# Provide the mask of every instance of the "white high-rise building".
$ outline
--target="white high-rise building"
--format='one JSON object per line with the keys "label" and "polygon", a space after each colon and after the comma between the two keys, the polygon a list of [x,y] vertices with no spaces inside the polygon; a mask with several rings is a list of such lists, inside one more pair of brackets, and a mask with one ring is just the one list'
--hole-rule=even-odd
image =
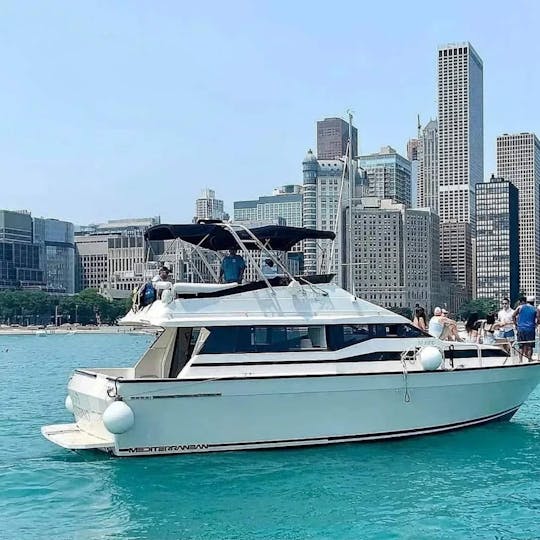
{"label": "white high-rise building", "polygon": [[429,208],[412,209],[389,200],[374,198],[363,198],[354,205],[353,220],[355,237],[353,267],[355,286],[355,292],[365,299],[385,307],[411,308],[418,302],[430,312],[440,300],[439,219]]}
{"label": "white high-rise building", "polygon": [[196,200],[196,211],[195,220],[202,219],[228,219],[228,217],[225,213],[223,200],[217,199],[215,196],[215,191],[210,189],[203,189],[201,193],[201,197]]}
{"label": "white high-rise building", "polygon": [[458,283],[464,290],[466,296],[471,298],[473,291],[473,273],[472,269],[475,216],[475,185],[483,180],[483,62],[469,42],[444,45],[438,49],[438,97],[439,145],[438,149],[439,215],[441,219],[441,268],[443,280]]}
{"label": "white high-rise building", "polygon": [[497,138],[497,175],[512,183],[519,189],[519,249],[520,271],[520,289],[529,295],[535,295],[537,300],[540,300],[540,142],[534,133],[521,133],[512,135],[505,134]]}
{"label": "white high-rise building", "polygon": [[337,282],[341,287],[346,285],[344,261],[345,254],[343,249],[344,243],[343,233],[344,213],[343,209],[348,203],[348,182],[346,177],[345,179],[341,201],[340,194],[343,172],[344,162],[340,160],[317,160],[310,149],[303,162],[304,191],[303,204],[303,226],[309,228],[330,231],[336,231],[336,238],[333,249],[333,257],[327,250],[322,251],[318,243],[312,240],[305,240],[304,245],[304,266],[306,274],[315,274],[325,270],[329,258],[333,258],[328,272],[336,274]]}

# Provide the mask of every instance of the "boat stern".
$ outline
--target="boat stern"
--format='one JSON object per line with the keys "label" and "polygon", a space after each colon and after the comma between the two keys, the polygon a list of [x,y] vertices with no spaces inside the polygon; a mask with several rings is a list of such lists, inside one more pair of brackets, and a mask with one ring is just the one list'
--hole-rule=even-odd
{"label": "boat stern", "polygon": [[114,447],[114,440],[112,436],[107,439],[98,437],[80,429],[76,423],[70,424],[60,424],[44,426],[41,428],[41,432],[44,437],[55,444],[64,448],[72,450],[79,450],[96,449],[104,451],[111,451]]}
{"label": "boat stern", "polygon": [[66,407],[74,416],[75,423],[48,425],[41,428],[42,435],[50,441],[62,447],[74,450],[83,449],[98,449],[108,451],[114,448],[115,442],[115,436],[105,427],[103,416],[108,407],[116,400],[110,395],[115,383],[113,379],[102,373],[88,370],[76,370],[68,385],[68,394],[65,401]]}

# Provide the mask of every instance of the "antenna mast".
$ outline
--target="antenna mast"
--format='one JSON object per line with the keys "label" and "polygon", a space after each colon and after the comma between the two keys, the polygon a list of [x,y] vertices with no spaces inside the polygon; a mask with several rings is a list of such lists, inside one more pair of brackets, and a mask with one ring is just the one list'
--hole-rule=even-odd
{"label": "antenna mast", "polygon": [[349,125],[349,149],[347,162],[349,185],[349,216],[348,239],[348,265],[345,266],[348,270],[348,289],[351,294],[354,294],[355,287],[354,286],[353,260],[354,256],[353,236],[353,200],[355,192],[355,188],[353,162],[353,138],[352,121],[353,117],[352,112],[348,109]]}

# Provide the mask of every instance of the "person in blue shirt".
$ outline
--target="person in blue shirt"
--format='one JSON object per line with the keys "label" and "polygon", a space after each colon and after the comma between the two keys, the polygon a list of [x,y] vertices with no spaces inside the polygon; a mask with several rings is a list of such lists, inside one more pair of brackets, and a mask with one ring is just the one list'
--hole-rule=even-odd
{"label": "person in blue shirt", "polygon": [[243,276],[246,266],[246,264],[242,256],[237,254],[237,249],[231,249],[226,257],[224,257],[221,263],[219,279],[223,283],[242,283]]}
{"label": "person in blue shirt", "polygon": [[521,297],[519,300],[520,304],[516,309],[514,313],[513,318],[517,331],[517,339],[522,355],[526,357],[530,362],[531,359],[535,340],[536,328],[539,321],[538,310],[534,305],[534,297]]}

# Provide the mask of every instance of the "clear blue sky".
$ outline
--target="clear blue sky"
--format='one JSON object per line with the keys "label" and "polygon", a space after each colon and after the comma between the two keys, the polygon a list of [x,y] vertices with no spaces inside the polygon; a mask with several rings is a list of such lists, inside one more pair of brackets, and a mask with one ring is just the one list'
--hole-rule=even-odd
{"label": "clear blue sky", "polygon": [[301,183],[301,161],[307,149],[315,146],[315,121],[324,117],[345,115],[346,108],[354,109],[363,154],[389,144],[404,154],[407,139],[415,135],[417,112],[424,122],[436,114],[436,52],[438,44],[469,40],[484,61],[484,120],[485,175],[495,168],[495,137],[503,132],[540,131],[539,94],[540,83],[538,26],[540,3],[525,1],[483,3],[458,0],[451,2],[265,2],[206,2],[118,0],[86,2],[71,1],[3,1],[0,5],[0,132],[1,208],[30,209],[35,216],[57,217],[83,224],[115,218],[160,215],[164,221],[189,221],[194,213],[194,202],[202,187],[213,187],[231,211],[233,200],[255,198],[284,183]]}

